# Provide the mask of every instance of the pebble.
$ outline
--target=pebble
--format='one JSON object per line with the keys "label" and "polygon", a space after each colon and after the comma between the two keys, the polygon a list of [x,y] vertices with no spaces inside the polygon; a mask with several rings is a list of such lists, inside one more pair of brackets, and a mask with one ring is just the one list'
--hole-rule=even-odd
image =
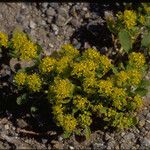
{"label": "pebble", "polygon": [[35,29],[36,25],[34,21],[30,20],[30,28]]}
{"label": "pebble", "polygon": [[55,35],[57,35],[59,31],[59,29],[57,25],[53,24],[51,25],[53,32],[54,30]]}
{"label": "pebble", "polygon": [[56,25],[60,26],[60,27],[64,26],[64,25],[66,21],[66,17],[65,19],[62,15],[58,15],[55,20]]}
{"label": "pebble", "polygon": [[51,6],[50,8],[46,10],[46,13],[47,17],[52,16],[53,16],[57,13],[55,11]]}

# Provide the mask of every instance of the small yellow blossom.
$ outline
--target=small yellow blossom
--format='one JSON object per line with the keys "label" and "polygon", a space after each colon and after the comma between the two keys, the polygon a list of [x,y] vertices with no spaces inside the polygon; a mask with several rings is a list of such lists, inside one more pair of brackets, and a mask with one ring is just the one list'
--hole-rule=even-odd
{"label": "small yellow blossom", "polygon": [[144,16],[142,15],[140,15],[139,20],[139,22],[143,25],[145,22],[146,21]]}
{"label": "small yellow blossom", "polygon": [[87,104],[89,103],[86,97],[81,97],[80,95],[76,95],[78,96],[74,97],[73,102],[76,107],[80,110],[83,110],[87,108]]}
{"label": "small yellow blossom", "polygon": [[79,114],[78,123],[79,121],[79,123],[83,128],[87,126],[90,126],[92,122],[91,113],[89,112],[84,112],[83,114]]}
{"label": "small yellow blossom", "polygon": [[111,94],[111,98],[114,100],[120,100],[121,98],[121,100],[126,98],[127,94],[123,88],[120,88],[114,87]]}
{"label": "small yellow blossom", "polygon": [[26,81],[27,74],[23,72],[19,72],[15,75],[14,79],[16,83],[18,86],[22,86],[25,85],[25,81]]}
{"label": "small yellow blossom", "polygon": [[13,36],[11,40],[13,47],[14,50],[17,55],[19,55],[20,59],[23,60],[28,60],[28,61],[37,57],[37,46],[28,39],[26,34],[22,32],[14,32]]}
{"label": "small yellow blossom", "polygon": [[83,53],[83,57],[86,59],[90,59],[98,63],[100,60],[100,52],[99,52],[95,49],[90,48],[88,49]]}
{"label": "small yellow blossom", "polygon": [[127,83],[128,78],[129,78],[127,73],[124,71],[119,72],[116,76],[116,82],[119,87],[125,86]]}
{"label": "small yellow blossom", "polygon": [[68,114],[66,115],[64,115],[63,120],[63,122],[61,126],[63,127],[65,131],[71,132],[75,130],[77,125],[77,121],[72,115]]}
{"label": "small yellow blossom", "polygon": [[42,84],[42,82],[39,76],[35,73],[31,75],[28,75],[27,78],[27,83],[30,90],[34,92],[39,92],[41,88]]}
{"label": "small yellow blossom", "polygon": [[64,108],[63,106],[62,108],[62,104],[58,104],[56,105],[55,105],[52,107],[54,116],[55,115],[58,115],[63,114]]}
{"label": "small yellow blossom", "polygon": [[54,85],[50,86],[50,91],[52,91],[54,93],[57,100],[61,100],[65,98],[71,97],[74,89],[74,85],[67,79],[63,79],[56,77],[54,80]]}
{"label": "small yellow blossom", "polygon": [[110,70],[111,66],[112,66],[111,61],[107,56],[103,55],[101,55],[100,60],[100,67],[102,70],[103,75],[104,74],[108,72]]}
{"label": "small yellow blossom", "polygon": [[84,60],[78,63],[75,63],[73,64],[73,68],[72,75],[76,75],[78,77],[83,77],[81,76],[86,77],[95,76],[95,72],[98,67],[98,66],[94,61],[90,60]]}
{"label": "small yellow blossom", "polygon": [[62,73],[66,70],[64,69],[67,69],[71,63],[71,61],[70,57],[66,56],[63,57],[57,61],[56,65],[56,69],[58,73]]}
{"label": "small yellow blossom", "polygon": [[143,54],[141,53],[132,52],[129,56],[129,66],[132,66],[134,68],[141,69],[144,65],[146,61],[145,62],[145,58]]}
{"label": "small yellow blossom", "polygon": [[79,51],[70,44],[65,44],[61,47],[60,54],[62,54],[64,56],[68,56],[73,59],[74,58],[78,56],[79,55]]}
{"label": "small yellow blossom", "polygon": [[143,100],[141,96],[140,95],[136,95],[133,99],[133,101],[136,105],[135,109],[136,108],[137,109],[141,107],[142,107],[143,103]]}
{"label": "small yellow blossom", "polygon": [[0,33],[0,46],[2,46],[7,47],[8,41],[8,36],[5,34],[1,32]]}
{"label": "small yellow blossom", "polygon": [[83,81],[83,87],[85,92],[90,93],[94,93],[94,91],[95,93],[94,88],[98,87],[96,86],[97,84],[97,82],[95,77],[91,76],[92,77],[85,77]]}
{"label": "small yellow blossom", "polygon": [[139,70],[132,69],[134,70],[130,70],[126,73],[128,73],[129,79],[128,81],[130,85],[134,86],[138,85],[141,81],[142,80],[142,76],[141,72],[137,71]]}
{"label": "small yellow blossom", "polygon": [[50,57],[46,57],[42,59],[42,61],[39,66],[40,71],[42,74],[49,73],[54,69],[56,61],[54,58]]}
{"label": "small yellow blossom", "polygon": [[131,10],[125,10],[124,13],[123,18],[124,16],[124,22],[127,28],[130,29],[136,25],[136,21],[137,17],[135,12]]}
{"label": "small yellow blossom", "polygon": [[113,86],[111,81],[107,80],[100,80],[98,83],[98,92],[101,94],[105,94],[103,95],[109,96],[111,94]]}

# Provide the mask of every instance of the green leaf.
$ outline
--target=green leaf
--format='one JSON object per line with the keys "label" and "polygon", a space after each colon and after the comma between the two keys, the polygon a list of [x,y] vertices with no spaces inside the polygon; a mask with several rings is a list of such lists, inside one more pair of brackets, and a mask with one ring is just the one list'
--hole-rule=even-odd
{"label": "green leaf", "polygon": [[147,47],[150,45],[150,33],[148,33],[144,35],[142,40],[141,43],[142,46]]}
{"label": "green leaf", "polygon": [[69,138],[71,134],[71,132],[65,131],[64,130],[63,137],[65,138]]}
{"label": "green leaf", "polygon": [[112,71],[115,75],[116,73],[117,75],[118,71],[117,67],[112,67]]}
{"label": "green leaf", "polygon": [[31,113],[35,113],[38,109],[37,107],[33,106],[30,108],[31,112]]}
{"label": "green leaf", "polygon": [[148,93],[148,89],[142,88],[137,88],[135,91],[135,93],[139,94],[140,96],[144,96]]}
{"label": "green leaf", "polygon": [[90,127],[86,126],[84,130],[85,135],[86,139],[89,139],[91,134],[91,132]]}
{"label": "green leaf", "polygon": [[125,51],[126,52],[128,53],[132,48],[132,44],[130,35],[129,34],[126,30],[121,30],[118,35],[119,35],[119,40],[122,47]]}
{"label": "green leaf", "polygon": [[18,99],[16,101],[18,105],[21,105],[26,103],[27,101],[27,94],[26,93],[22,95],[16,98]]}

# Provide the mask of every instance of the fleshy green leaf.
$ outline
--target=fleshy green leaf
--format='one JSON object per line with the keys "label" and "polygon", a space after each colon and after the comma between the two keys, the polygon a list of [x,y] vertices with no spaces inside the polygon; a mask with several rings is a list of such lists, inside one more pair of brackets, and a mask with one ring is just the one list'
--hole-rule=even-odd
{"label": "fleshy green leaf", "polygon": [[129,34],[126,30],[121,30],[119,33],[119,40],[122,47],[125,51],[126,52],[128,53],[132,48],[132,44],[130,35]]}
{"label": "fleshy green leaf", "polygon": [[26,103],[27,101],[27,94],[26,93],[18,97],[16,101],[18,105],[21,105]]}
{"label": "fleshy green leaf", "polygon": [[148,33],[144,35],[142,40],[141,43],[142,46],[147,47],[150,45],[150,33]]}

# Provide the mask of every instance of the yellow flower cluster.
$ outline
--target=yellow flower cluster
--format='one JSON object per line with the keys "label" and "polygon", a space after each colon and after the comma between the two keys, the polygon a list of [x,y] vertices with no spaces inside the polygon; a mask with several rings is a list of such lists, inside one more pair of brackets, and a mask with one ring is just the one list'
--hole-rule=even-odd
{"label": "yellow flower cluster", "polygon": [[114,87],[112,92],[111,95],[110,95],[113,100],[119,100],[126,99],[127,94],[123,88],[120,88]]}
{"label": "yellow flower cluster", "polygon": [[13,44],[13,48],[16,54],[19,54],[21,60],[30,60],[36,58],[38,54],[37,53],[37,46],[34,44],[28,39],[26,34],[25,33],[16,31],[16,33],[15,31],[11,40],[12,44]]}
{"label": "yellow flower cluster", "polygon": [[100,52],[99,52],[95,49],[90,48],[88,49],[83,53],[83,57],[86,59],[89,59],[95,61],[97,63],[99,63],[100,59]]}
{"label": "yellow flower cluster", "polygon": [[141,53],[132,52],[129,56],[129,66],[132,66],[134,68],[141,69],[144,65],[146,61],[145,62],[145,58],[143,54]]}
{"label": "yellow flower cluster", "polygon": [[91,117],[91,113],[89,112],[84,112],[83,114],[79,114],[79,116],[78,121],[82,128],[83,127],[84,129],[84,127],[89,126],[91,125],[92,121]]}
{"label": "yellow flower cluster", "polygon": [[111,61],[107,56],[103,55],[101,55],[100,60],[100,67],[102,68],[103,74],[107,73],[112,66]]}
{"label": "yellow flower cluster", "polygon": [[18,72],[15,76],[14,78],[15,82],[19,87],[25,85],[27,74],[23,72]]}
{"label": "yellow flower cluster", "polygon": [[123,15],[124,21],[125,24],[128,29],[131,29],[136,25],[136,21],[137,17],[135,12],[131,10],[125,10]]}
{"label": "yellow flower cluster", "polygon": [[81,76],[86,77],[95,76],[95,72],[98,67],[98,66],[94,61],[90,60],[85,60],[81,61],[79,63],[75,63],[73,64],[73,68],[72,75],[76,75],[78,77],[83,77]]}
{"label": "yellow flower cluster", "polygon": [[60,48],[62,48],[60,52],[63,56],[68,56],[72,59],[78,56],[79,55],[79,51],[70,44],[65,44]]}
{"label": "yellow flower cluster", "polygon": [[71,63],[72,60],[69,58],[71,57],[65,56],[63,57],[57,61],[56,65],[56,69],[58,73],[62,73],[66,70],[64,69],[67,69]]}
{"label": "yellow flower cluster", "polygon": [[127,81],[129,78],[128,73],[124,72],[126,71],[123,71],[119,72],[116,76],[116,80],[117,86],[121,87],[126,86],[127,82]]}
{"label": "yellow flower cluster", "polygon": [[60,123],[62,127],[63,127],[65,131],[71,132],[75,130],[77,125],[77,121],[72,115],[68,114],[63,116],[63,121],[61,122]]}
{"label": "yellow flower cluster", "polygon": [[50,91],[52,91],[54,93],[57,100],[61,100],[72,96],[74,89],[74,85],[67,79],[62,79],[58,77],[57,76],[54,80],[54,85],[50,86]]}
{"label": "yellow flower cluster", "polygon": [[57,116],[59,115],[59,116],[62,115],[63,115],[64,107],[63,108],[62,104],[58,104],[56,105],[55,105],[51,108],[53,109],[53,113],[56,117]]}
{"label": "yellow flower cluster", "polygon": [[85,92],[90,93],[94,93],[95,92],[94,89],[96,87],[97,83],[96,78],[92,76],[90,77],[88,77],[84,78],[83,83],[83,87]]}
{"label": "yellow flower cluster", "polygon": [[98,85],[98,91],[100,94],[104,94],[105,96],[109,96],[111,94],[113,86],[111,81],[107,80],[101,80],[99,81],[97,87]]}
{"label": "yellow flower cluster", "polygon": [[136,109],[140,108],[143,104],[143,100],[141,96],[140,95],[136,95],[133,99],[133,101],[135,104],[136,105],[135,108]]}
{"label": "yellow flower cluster", "polygon": [[134,70],[129,70],[128,72],[129,80],[129,84],[135,86],[137,86],[141,81],[142,77],[141,72],[138,71],[138,70],[132,69]]}
{"label": "yellow flower cluster", "polygon": [[7,47],[8,43],[8,36],[5,34],[1,32],[0,33],[0,46],[2,46]]}
{"label": "yellow flower cluster", "polygon": [[78,94],[75,98],[74,96],[73,103],[79,110],[82,110],[87,109],[87,104],[89,103],[86,97],[82,97],[79,95]]}
{"label": "yellow flower cluster", "polygon": [[50,57],[46,57],[42,59],[42,61],[39,66],[39,69],[42,74],[49,73],[54,69],[56,61],[54,58]]}
{"label": "yellow flower cluster", "polygon": [[35,74],[28,75],[27,78],[27,84],[30,90],[34,92],[39,92],[41,88],[42,84],[42,82],[39,76],[37,75],[39,74],[33,73]]}

